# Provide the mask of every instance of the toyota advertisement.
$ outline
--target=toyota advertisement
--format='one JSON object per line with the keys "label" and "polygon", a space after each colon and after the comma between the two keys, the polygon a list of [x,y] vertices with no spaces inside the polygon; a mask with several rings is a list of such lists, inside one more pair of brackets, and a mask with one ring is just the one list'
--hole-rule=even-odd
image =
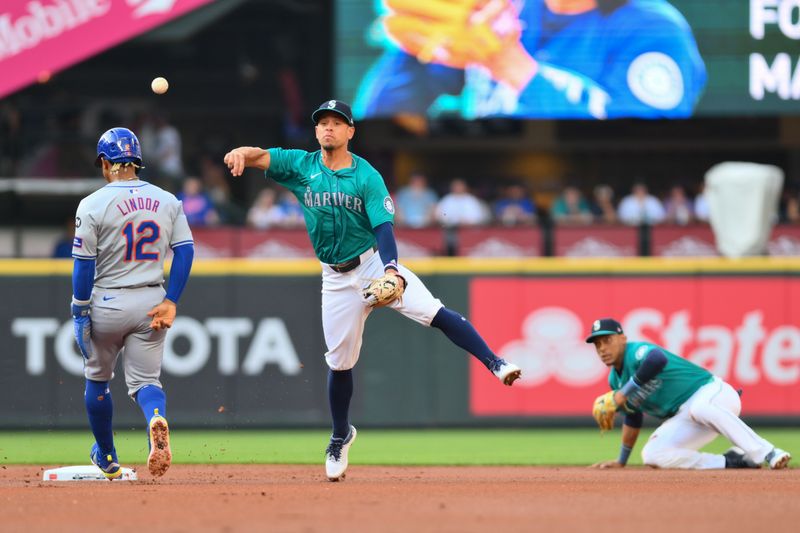
{"label": "toyota advertisement", "polygon": [[800,307],[800,278],[790,277],[611,277],[537,279],[523,278],[475,278],[470,284],[471,316],[475,325],[498,354],[523,368],[523,376],[508,393],[499,395],[486,379],[484,367],[472,361],[470,372],[470,413],[480,416],[517,415],[535,416],[586,415],[594,398],[609,389],[607,382],[608,370],[599,360],[593,345],[583,342],[594,319],[610,316],[620,320],[629,340],[653,342],[701,366],[742,390],[743,415],[800,415]]}

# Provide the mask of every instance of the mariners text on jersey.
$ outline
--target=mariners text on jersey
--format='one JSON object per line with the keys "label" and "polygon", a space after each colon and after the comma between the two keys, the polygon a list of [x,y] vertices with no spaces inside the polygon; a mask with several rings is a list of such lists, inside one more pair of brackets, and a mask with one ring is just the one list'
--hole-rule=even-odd
{"label": "mariners text on jersey", "polygon": [[340,192],[336,193],[326,192],[314,192],[308,186],[304,195],[304,206],[311,208],[313,207],[340,206],[363,214],[363,202],[361,198]]}
{"label": "mariners text on jersey", "polygon": [[121,202],[116,204],[117,209],[124,215],[141,210],[146,210],[154,212],[158,212],[160,202],[149,197],[142,197],[140,196],[127,199]]}

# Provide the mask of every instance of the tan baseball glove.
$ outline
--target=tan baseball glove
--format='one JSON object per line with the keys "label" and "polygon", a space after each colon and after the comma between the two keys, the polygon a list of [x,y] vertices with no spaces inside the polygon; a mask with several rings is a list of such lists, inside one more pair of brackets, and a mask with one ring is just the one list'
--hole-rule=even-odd
{"label": "tan baseball glove", "polygon": [[372,307],[380,307],[388,305],[396,300],[401,300],[407,284],[406,280],[401,276],[393,272],[387,272],[380,278],[373,280],[364,290],[363,295],[367,304]]}
{"label": "tan baseball glove", "polygon": [[384,19],[385,28],[390,37],[406,52],[417,57],[422,63],[434,63],[456,68],[464,68],[469,64],[486,64],[509,43],[518,41],[521,30],[517,12],[509,0],[385,0],[391,11]]}
{"label": "tan baseball glove", "polygon": [[611,390],[595,399],[593,407],[592,414],[598,425],[602,431],[607,431],[613,429],[614,425],[614,420],[617,409],[617,406],[614,400],[615,391]]}

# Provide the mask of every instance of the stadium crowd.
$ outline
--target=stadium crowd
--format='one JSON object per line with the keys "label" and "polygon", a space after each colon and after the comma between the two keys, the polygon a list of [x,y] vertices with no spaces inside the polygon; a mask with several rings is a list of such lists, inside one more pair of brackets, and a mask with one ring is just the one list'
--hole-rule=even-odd
{"label": "stadium crowd", "polygon": [[[685,225],[709,222],[709,209],[702,190],[702,176],[667,184],[658,182],[654,191],[644,177],[625,184],[595,183],[570,177],[556,178],[555,183],[562,183],[561,191],[537,190],[533,181],[524,178],[510,179],[494,176],[472,181],[464,176],[440,176],[430,179],[423,170],[405,176],[386,176],[396,207],[396,224],[403,227],[520,226],[543,224],[579,226],[597,224],[652,225],[663,224]],[[137,132],[147,159],[141,176],[176,194],[182,201],[191,226],[247,226],[258,229],[303,227],[302,208],[294,196],[281,188],[268,186],[260,191],[234,191],[220,157],[206,146],[185,147],[180,129],[170,122],[165,114],[144,110],[134,114],[131,125]],[[61,112],[47,115],[46,125],[49,135],[29,150],[22,149],[27,143],[19,111],[9,99],[0,106],[0,177],[24,176],[37,177],[83,177],[95,175],[93,142],[83,140],[95,136],[96,124],[109,121],[102,111],[71,111],[65,107]],[[777,223],[800,224],[800,188],[789,178],[784,188]]]}

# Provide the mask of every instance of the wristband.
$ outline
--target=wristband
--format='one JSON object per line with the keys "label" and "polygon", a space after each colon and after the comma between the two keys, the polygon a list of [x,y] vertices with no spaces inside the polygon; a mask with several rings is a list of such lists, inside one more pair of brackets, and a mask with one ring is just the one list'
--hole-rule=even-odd
{"label": "wristband", "polygon": [[384,271],[385,271],[390,268],[395,269],[393,270],[399,271],[396,260],[392,260],[385,264],[384,265]]}
{"label": "wristband", "polygon": [[622,465],[626,465],[632,450],[632,447],[627,446],[623,444],[621,446],[620,453],[619,457],[617,461]]}
{"label": "wristband", "polygon": [[637,384],[632,376],[627,383],[619,390],[624,396],[628,397],[632,394],[640,390],[641,386]]}
{"label": "wristband", "polygon": [[71,306],[71,313],[74,318],[85,317],[89,315],[91,300],[76,300],[73,295]]}

